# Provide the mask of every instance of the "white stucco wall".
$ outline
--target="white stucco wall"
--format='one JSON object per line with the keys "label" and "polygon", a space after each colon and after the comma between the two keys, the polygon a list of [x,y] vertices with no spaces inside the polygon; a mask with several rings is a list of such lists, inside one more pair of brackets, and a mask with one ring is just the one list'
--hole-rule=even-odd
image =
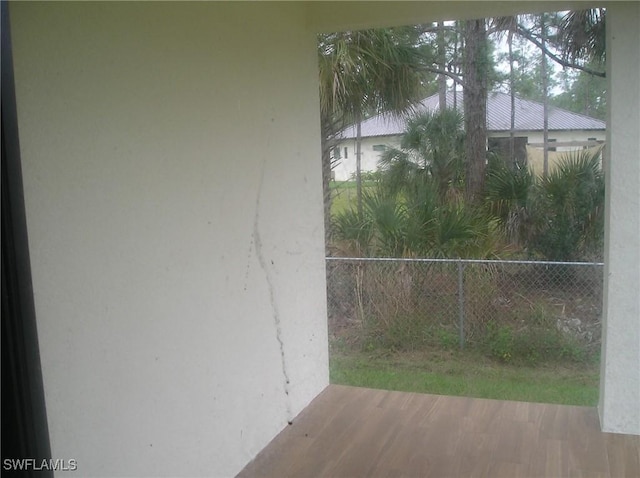
{"label": "white stucco wall", "polygon": [[226,3],[19,3],[11,3],[18,113],[37,320],[53,458],[77,459],[78,471],[63,476],[233,476],[328,383],[323,219],[315,35],[305,28],[306,19],[302,5]]}
{"label": "white stucco wall", "polygon": [[611,162],[605,162],[607,183],[606,195],[605,282],[601,376],[599,408],[602,427],[604,431],[640,435],[640,293],[640,159],[640,138],[638,127],[640,120],[640,2],[612,4],[607,12],[608,51],[607,62],[610,97],[609,102],[609,147],[607,155]]}
{"label": "white stucco wall", "polygon": [[[599,141],[603,141],[606,140],[606,132],[603,130],[594,131],[582,130],[575,130],[571,131],[549,131],[548,136],[552,141],[554,139],[558,142],[586,141],[590,138],[594,138]],[[527,136],[529,143],[543,143],[544,140],[543,131],[529,131],[531,132],[516,133],[516,136]],[[500,137],[509,138],[509,132],[491,132],[488,137]],[[564,150],[581,149],[581,145],[580,147],[557,147],[558,151]]]}
{"label": "white stucco wall", "polygon": [[[378,167],[380,152],[373,149],[374,145],[380,145],[399,148],[401,139],[397,136],[383,136],[381,137],[370,137],[362,138],[361,143],[361,171],[366,172],[376,171]],[[339,147],[341,151],[341,158],[337,163],[333,169],[335,179],[339,181],[351,180],[356,171],[356,140],[347,140],[339,143]],[[348,151],[348,157],[344,158],[344,150],[346,147]]]}

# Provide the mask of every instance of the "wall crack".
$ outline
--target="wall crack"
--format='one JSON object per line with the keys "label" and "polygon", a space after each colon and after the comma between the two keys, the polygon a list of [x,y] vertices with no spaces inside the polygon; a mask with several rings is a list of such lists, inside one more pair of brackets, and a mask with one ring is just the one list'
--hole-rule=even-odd
{"label": "wall crack", "polygon": [[[261,172],[256,199],[252,238],[252,247],[255,251],[258,262],[264,274],[268,289],[270,303],[273,317],[275,332],[275,337],[279,347],[285,397],[285,403],[287,420],[291,425],[293,418],[290,396],[290,382],[285,351],[285,345],[282,336],[282,325],[270,268],[264,256],[263,247],[260,232],[260,209],[266,164],[266,159],[262,164]],[[273,259],[270,264],[274,264]]]}

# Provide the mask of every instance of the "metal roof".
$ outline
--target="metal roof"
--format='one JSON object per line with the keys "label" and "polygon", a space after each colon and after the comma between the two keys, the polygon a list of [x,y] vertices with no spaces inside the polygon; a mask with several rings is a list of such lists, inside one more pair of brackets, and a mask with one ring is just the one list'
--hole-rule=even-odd
{"label": "metal roof", "polygon": [[[577,130],[606,130],[606,122],[584,115],[575,113],[549,105],[548,114],[548,131]],[[487,103],[487,130],[491,132],[510,131],[511,99],[509,94],[498,92],[493,92],[488,94]],[[515,131],[543,131],[543,103],[523,99],[515,97]],[[362,137],[393,136],[403,134],[406,128],[407,117],[399,118],[393,117],[387,114],[381,114],[363,121],[361,125]],[[437,111],[439,107],[439,95],[435,94],[421,101],[416,107],[413,116],[429,111]],[[344,129],[340,137],[345,138],[352,138],[356,136],[356,129],[354,124]],[[463,92],[457,92],[457,110],[463,112]],[[447,95],[447,105],[452,107],[454,102],[454,93],[450,91]]]}

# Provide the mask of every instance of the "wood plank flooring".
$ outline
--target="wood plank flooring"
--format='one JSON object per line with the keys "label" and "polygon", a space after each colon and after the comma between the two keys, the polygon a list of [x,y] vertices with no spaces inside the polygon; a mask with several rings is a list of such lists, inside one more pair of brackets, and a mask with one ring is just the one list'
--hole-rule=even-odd
{"label": "wood plank flooring", "polygon": [[399,392],[330,385],[239,474],[239,478],[262,477],[278,478],[337,477],[574,477],[607,478],[640,477],[640,437],[601,433],[596,408],[479,399]]}

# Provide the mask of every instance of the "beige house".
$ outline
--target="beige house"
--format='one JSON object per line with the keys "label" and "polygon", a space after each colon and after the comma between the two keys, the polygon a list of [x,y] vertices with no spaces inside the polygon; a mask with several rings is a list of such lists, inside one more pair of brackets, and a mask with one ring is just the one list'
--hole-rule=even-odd
{"label": "beige house", "polygon": [[[56,476],[233,477],[329,384],[316,33],[321,32],[576,7],[577,2],[20,2],[2,3],[3,245],[3,353],[25,352],[14,369],[23,386],[3,390],[3,412],[13,405],[30,426],[23,442],[41,444],[38,455],[76,462],[77,472],[56,472]],[[607,12],[609,92],[606,253],[601,388],[598,410],[603,431],[640,435],[640,238],[640,88],[640,3],[611,2]],[[21,329],[16,335],[5,334],[5,322]]]}
{"label": "beige house", "polygon": [[[549,143],[557,143],[557,146],[550,145],[550,161],[551,165],[562,155],[558,153],[587,147],[596,147],[606,139],[606,123],[600,120],[568,111],[560,108],[550,107],[548,119]],[[543,138],[543,107],[541,103],[516,97],[515,106],[515,125],[514,134],[517,154],[537,172],[541,169],[541,161]],[[377,170],[380,153],[389,148],[396,148],[400,146],[401,136],[406,129],[407,118],[396,118],[385,115],[378,115],[365,120],[361,125],[361,171],[373,171]],[[509,94],[498,92],[491,92],[487,99],[487,122],[488,150],[501,151],[508,151],[508,142],[510,135],[511,99]],[[341,181],[348,180],[356,174],[356,125],[346,128],[341,135],[341,140],[333,153],[333,157],[338,160],[333,170],[335,179]],[[416,115],[426,112],[437,112],[439,108],[439,96],[436,94],[425,99],[417,105],[412,115]],[[463,93],[449,91],[447,95],[447,107],[456,107],[462,114]]]}

